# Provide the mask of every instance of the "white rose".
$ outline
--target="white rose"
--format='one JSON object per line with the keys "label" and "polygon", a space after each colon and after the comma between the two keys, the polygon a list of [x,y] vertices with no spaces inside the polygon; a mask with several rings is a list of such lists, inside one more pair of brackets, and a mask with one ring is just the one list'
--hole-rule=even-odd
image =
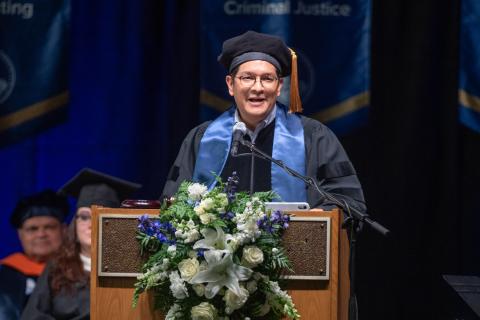
{"label": "white rose", "polygon": [[240,295],[236,295],[234,292],[229,289],[226,292],[223,299],[225,301],[226,307],[226,311],[229,315],[230,314],[235,310],[241,308],[245,303],[248,299],[249,295],[249,291],[242,287],[240,287]]}
{"label": "white rose", "polygon": [[204,214],[199,215],[200,220],[202,224],[208,224],[210,221],[210,215],[208,213],[204,213]]}
{"label": "white rose", "polygon": [[248,267],[252,268],[262,263],[264,259],[264,257],[263,253],[258,247],[254,246],[245,246],[243,249],[242,264]]}
{"label": "white rose", "polygon": [[217,311],[214,306],[206,302],[203,302],[198,305],[191,308],[191,316],[192,320],[213,320],[217,318]]}
{"label": "white rose", "polygon": [[215,216],[211,214],[207,213],[200,215],[199,217],[202,224],[208,224],[212,221],[215,220]]}
{"label": "white rose", "polygon": [[193,200],[200,200],[203,195],[207,192],[207,187],[203,185],[198,183],[193,183],[195,184],[190,185],[187,190],[188,192],[189,198]]}
{"label": "white rose", "polygon": [[205,198],[207,199],[202,200],[200,204],[200,206],[201,206],[207,211],[212,208],[213,208],[214,204],[214,203],[213,199],[209,198]]}
{"label": "white rose", "polygon": [[195,292],[198,296],[203,296],[205,291],[205,286],[202,284],[194,284],[192,287]]}
{"label": "white rose", "polygon": [[178,269],[179,269],[182,279],[189,281],[192,277],[198,273],[199,269],[199,262],[196,258],[192,258],[190,259],[185,259],[181,261],[178,265]]}
{"label": "white rose", "polygon": [[226,207],[228,204],[228,199],[226,194],[225,193],[221,193],[217,195],[217,199],[219,199],[221,201],[220,204],[221,207]]}
{"label": "white rose", "polygon": [[197,229],[192,229],[186,233],[185,243],[190,243],[199,239],[200,238],[200,234]]}
{"label": "white rose", "polygon": [[199,216],[206,213],[205,212],[205,211],[203,206],[199,205],[200,206],[196,206],[194,209],[195,213]]}

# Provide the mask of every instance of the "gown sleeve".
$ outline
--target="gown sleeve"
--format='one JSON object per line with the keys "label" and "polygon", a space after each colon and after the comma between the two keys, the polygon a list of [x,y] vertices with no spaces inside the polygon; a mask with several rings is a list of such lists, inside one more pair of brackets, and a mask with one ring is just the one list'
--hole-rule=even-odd
{"label": "gown sleeve", "polygon": [[52,303],[51,298],[51,292],[49,282],[49,272],[50,266],[48,265],[44,271],[38,279],[34,290],[30,297],[26,306],[21,316],[20,320],[54,320],[56,319],[49,314],[51,310]]}
{"label": "gown sleeve", "polygon": [[[306,134],[305,138],[307,158],[307,175],[315,178],[319,186],[324,190],[334,195],[337,199],[346,201],[349,206],[352,206],[362,212],[366,212],[366,207],[362,188],[353,166],[340,142],[331,130],[319,122],[311,119],[304,118],[304,126]],[[310,206],[330,209],[336,205],[332,202],[321,198],[318,193],[310,187],[307,193]]]}
{"label": "gown sleeve", "polygon": [[169,171],[166,182],[159,200],[162,200],[166,197],[170,197],[174,195],[183,181],[192,179],[195,166],[195,163],[201,139],[210,122],[206,122],[196,127],[190,131],[184,140],[174,163]]}

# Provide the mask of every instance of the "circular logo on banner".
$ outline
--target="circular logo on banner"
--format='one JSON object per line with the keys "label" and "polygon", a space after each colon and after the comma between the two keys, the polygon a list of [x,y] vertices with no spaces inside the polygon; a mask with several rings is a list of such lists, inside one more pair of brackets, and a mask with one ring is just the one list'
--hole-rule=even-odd
{"label": "circular logo on banner", "polygon": [[14,87],[16,79],[15,69],[13,64],[9,57],[5,53],[5,52],[0,50],[0,104],[7,100],[11,93]]}

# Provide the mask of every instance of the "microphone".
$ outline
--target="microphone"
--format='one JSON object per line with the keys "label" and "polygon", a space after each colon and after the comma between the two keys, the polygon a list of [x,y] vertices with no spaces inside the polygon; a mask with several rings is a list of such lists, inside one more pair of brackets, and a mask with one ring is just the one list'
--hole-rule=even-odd
{"label": "microphone", "polygon": [[237,155],[239,143],[243,140],[243,136],[244,136],[247,130],[245,123],[241,122],[237,122],[233,127],[233,134],[231,151],[230,152],[232,156],[236,156]]}

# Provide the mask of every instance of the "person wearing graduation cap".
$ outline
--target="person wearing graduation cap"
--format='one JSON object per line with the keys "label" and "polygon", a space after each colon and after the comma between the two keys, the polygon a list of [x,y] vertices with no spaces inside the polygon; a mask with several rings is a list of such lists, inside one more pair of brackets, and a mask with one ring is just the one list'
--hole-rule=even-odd
{"label": "person wearing graduation cap", "polygon": [[[342,200],[362,211],[366,210],[362,189],[353,166],[336,136],[322,123],[298,114],[302,109],[298,87],[297,56],[279,37],[247,30],[244,34],[226,40],[218,60],[228,71],[226,82],[228,91],[235,101],[233,106],[213,121],[204,123],[191,130],[184,140],[177,157],[169,173],[161,198],[170,197],[174,195],[182,181],[187,180],[204,183],[211,188],[217,183],[212,171],[224,181],[235,171],[239,177],[238,191],[251,191],[251,157],[231,156],[232,134],[238,123],[243,122],[247,127],[245,138],[250,140],[255,146],[276,159],[282,160],[287,166],[302,174],[316,179],[321,188],[336,195]],[[283,169],[272,163],[256,159],[254,165],[253,192],[274,190],[284,202],[308,202],[311,207],[332,209],[333,204],[320,197],[316,190],[306,187],[303,181],[287,174]],[[290,106],[286,107],[277,101],[286,76],[290,76]],[[251,152],[241,144],[238,149],[239,154]]]}
{"label": "person wearing graduation cap", "polygon": [[44,270],[46,263],[61,246],[65,230],[65,226],[63,222],[69,211],[69,205],[66,197],[58,194],[51,190],[47,190],[28,196],[19,200],[10,218],[11,224],[17,231],[24,252],[13,253],[0,261],[0,319],[18,319],[24,306],[35,287],[37,279]]}
{"label": "person wearing graduation cap", "polygon": [[87,168],[81,171],[61,188],[59,191],[77,198],[77,211],[69,226],[66,240],[60,249],[58,254],[47,267],[45,271],[38,280],[37,286],[27,304],[22,315],[21,319],[89,319],[90,313],[89,285],[90,281],[91,223],[91,205],[98,205],[108,207],[119,207],[122,201],[142,186],[140,185]]}

